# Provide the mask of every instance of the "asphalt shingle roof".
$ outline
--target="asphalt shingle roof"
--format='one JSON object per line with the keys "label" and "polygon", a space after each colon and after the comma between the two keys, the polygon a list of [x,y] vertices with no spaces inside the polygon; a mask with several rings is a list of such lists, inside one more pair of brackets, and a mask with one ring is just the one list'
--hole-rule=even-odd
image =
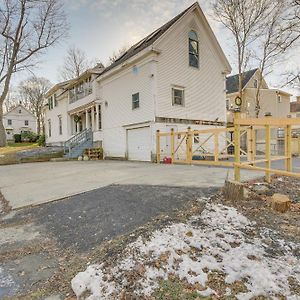
{"label": "asphalt shingle roof", "polygon": [[104,70],[101,74],[101,75],[107,72],[117,66],[121,64],[138,53],[154,43],[160,36],[164,33],[178,20],[193,6],[196,4],[194,3],[189,7],[185,10],[176,16],[168,22],[156,30],[151,33],[143,39],[134,45],[130,48],[113,63],[104,69]]}
{"label": "asphalt shingle roof", "polygon": [[[239,77],[238,74],[236,74],[226,78],[226,93],[229,94],[233,93],[238,92],[239,81]],[[259,68],[255,68],[255,69],[250,70],[243,73],[242,87],[244,88],[249,81],[258,69]]]}

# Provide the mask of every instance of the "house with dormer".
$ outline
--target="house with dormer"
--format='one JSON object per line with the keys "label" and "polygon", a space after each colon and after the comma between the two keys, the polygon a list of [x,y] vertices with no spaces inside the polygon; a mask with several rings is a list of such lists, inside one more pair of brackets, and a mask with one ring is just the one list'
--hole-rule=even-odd
{"label": "house with dormer", "polygon": [[134,45],[111,65],[105,68],[98,66],[85,72],[73,80],[56,86],[47,93],[48,104],[45,110],[47,145],[59,144],[72,145],[74,140],[80,140],[91,134],[93,144],[103,147],[105,157],[145,161],[152,161],[156,153],[155,136],[157,130],[168,132],[172,128],[176,131],[186,130],[189,126],[193,129],[200,129],[226,125],[226,109],[225,105],[226,93],[226,76],[231,72],[231,68],[198,2],[196,2],[171,20]]}

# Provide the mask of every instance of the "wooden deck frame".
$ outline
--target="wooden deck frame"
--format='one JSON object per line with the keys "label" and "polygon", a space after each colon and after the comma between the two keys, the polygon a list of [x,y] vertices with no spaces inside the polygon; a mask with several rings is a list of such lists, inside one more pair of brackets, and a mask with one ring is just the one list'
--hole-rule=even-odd
{"label": "wooden deck frame", "polygon": [[[233,167],[235,180],[241,182],[241,169],[265,172],[265,178],[267,182],[271,182],[271,174],[275,174],[300,178],[300,173],[296,173],[292,172],[292,126],[296,125],[300,125],[300,120],[295,118],[287,118],[283,119],[268,117],[256,119],[247,119],[241,118],[239,112],[234,112],[234,127],[228,128],[214,128],[199,130],[193,130],[189,127],[187,131],[174,132],[173,128],[170,132],[162,133],[158,131],[156,137],[157,163],[160,163],[161,159],[160,137],[170,137],[171,141],[171,153],[172,163],[183,164],[189,164],[228,167]],[[278,156],[271,155],[271,128],[284,128],[285,132],[284,143],[284,155]],[[265,130],[265,154],[262,158],[261,155],[257,155],[257,137],[256,130]],[[285,162],[285,170],[272,169],[271,165],[273,161],[279,161],[281,160]],[[176,158],[176,154],[182,146],[185,141],[185,159],[180,159]],[[241,149],[241,138],[246,134],[246,145],[247,151]],[[227,144],[223,149],[220,149],[219,137],[223,137]],[[203,152],[199,154],[204,160],[196,160],[192,157],[202,148]],[[213,151],[206,151],[208,140],[213,142]],[[196,134],[200,144],[193,150],[193,142]],[[234,146],[234,154],[228,154],[228,148]],[[181,136],[179,143],[175,145],[175,136]],[[233,133],[233,140],[229,139],[226,133]],[[300,137],[298,137],[299,155],[300,153]],[[265,164],[265,167],[257,166],[257,164]],[[205,138],[201,140],[201,135]]]}

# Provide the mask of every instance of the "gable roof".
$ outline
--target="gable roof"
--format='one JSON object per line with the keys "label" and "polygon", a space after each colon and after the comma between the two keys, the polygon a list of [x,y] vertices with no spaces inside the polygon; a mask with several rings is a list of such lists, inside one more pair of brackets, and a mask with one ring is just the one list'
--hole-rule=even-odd
{"label": "gable roof", "polygon": [[[194,2],[194,3],[176,16],[172,19],[151,33],[128,49],[126,52],[116,59],[116,61],[107,67],[103,69],[99,68],[99,66],[88,70],[82,74],[77,78],[71,79],[66,88],[66,89],[73,85],[76,81],[80,77],[87,72],[95,71],[93,73],[98,75],[97,78],[101,76],[109,71],[122,64],[126,61],[140,52],[150,46],[155,42],[166,32],[179,20],[189,11],[198,8],[200,12],[204,19],[206,28],[211,36],[213,36],[215,45],[217,48],[219,53],[221,53],[221,56],[227,69],[226,71],[230,74],[231,67],[226,57],[209,24],[198,2]],[[51,89],[47,94],[53,90]],[[62,94],[65,92],[64,90]]]}
{"label": "gable roof", "polygon": [[61,88],[62,88],[74,81],[74,79],[70,79],[72,80],[68,80],[63,82],[58,83],[53,86],[46,92],[45,97],[46,98],[53,94],[54,93]]}
{"label": "gable roof", "polygon": [[206,23],[209,34],[213,35],[216,45],[216,46],[221,53],[230,72],[231,71],[231,67],[224,53],[213,32],[198,2],[194,2],[193,4],[169,21],[159,28],[154,31],[134,45],[130,48],[113,63],[104,69],[101,75],[111,70],[117,66],[123,63],[127,60],[140,52],[153,44],[178,21],[189,11],[198,8],[203,16]]}
{"label": "gable roof", "polygon": [[131,47],[113,63],[107,67],[105,69],[102,73],[103,74],[126,61],[128,59],[137,54],[144,49],[151,45],[164,33],[178,20],[191,8],[197,3],[194,3],[182,12],[176,16],[168,22],[159,28],[154,31],[144,38]]}
{"label": "gable roof", "polygon": [[24,106],[23,105],[19,103],[19,104],[8,111],[4,114],[2,115],[5,116],[12,112],[20,107],[24,109],[26,112],[34,117],[36,116]]}
{"label": "gable roof", "polygon": [[[226,93],[229,94],[233,93],[238,92],[239,88],[239,74],[235,74],[226,78]],[[244,88],[256,72],[259,69],[257,68],[244,72],[242,75],[243,77],[242,84],[242,88]]]}

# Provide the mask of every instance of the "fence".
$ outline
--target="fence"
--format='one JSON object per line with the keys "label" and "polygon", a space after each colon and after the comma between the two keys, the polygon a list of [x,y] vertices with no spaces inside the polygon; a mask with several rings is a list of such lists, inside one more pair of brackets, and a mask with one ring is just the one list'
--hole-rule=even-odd
{"label": "fence", "polygon": [[[170,157],[173,163],[204,165],[227,167],[234,167],[235,178],[236,182],[241,180],[240,173],[240,169],[247,169],[265,172],[267,182],[271,180],[271,174],[277,174],[289,176],[300,177],[300,173],[292,173],[292,154],[300,154],[300,137],[296,138],[292,138],[292,125],[300,125],[300,119],[276,119],[271,117],[267,117],[258,119],[248,119],[240,118],[240,113],[235,112],[234,123],[234,127],[228,128],[213,128],[198,130],[191,130],[175,132],[172,128],[170,132],[163,132],[157,131],[156,140],[156,144],[157,162],[160,163],[163,157]],[[271,131],[275,128],[279,128],[284,132],[284,136],[281,142],[283,145],[283,155],[278,150],[281,147],[273,147],[274,143],[278,143],[277,138],[272,139]],[[285,170],[271,169],[272,162],[282,160],[285,162]],[[263,150],[257,141],[256,135],[263,135],[265,140]],[[265,163],[265,167],[260,165]]]}

